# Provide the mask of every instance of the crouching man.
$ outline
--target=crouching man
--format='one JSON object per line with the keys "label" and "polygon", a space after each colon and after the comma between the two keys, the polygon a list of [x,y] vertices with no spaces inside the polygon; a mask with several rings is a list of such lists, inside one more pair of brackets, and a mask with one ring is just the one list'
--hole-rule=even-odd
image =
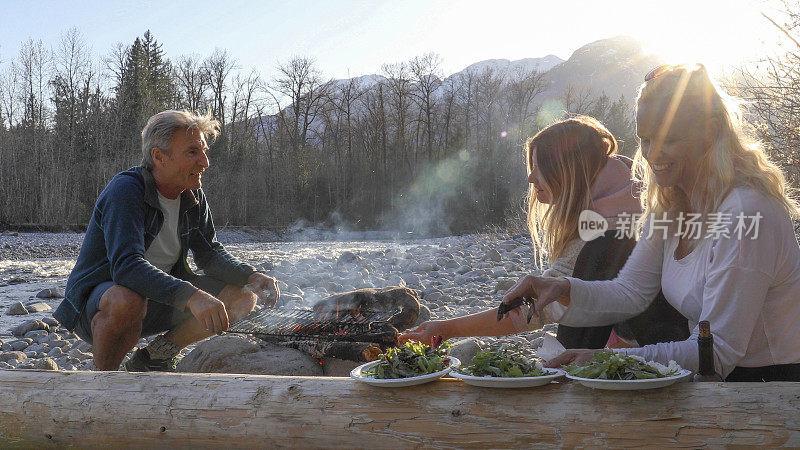
{"label": "crouching man", "polygon": [[[75,267],[68,278],[65,298],[53,315],[63,325],[91,344],[96,366],[101,370],[117,370],[126,354],[142,336],[160,334],[148,346],[137,349],[124,366],[129,371],[173,370],[176,356],[185,346],[228,329],[229,325],[253,310],[259,298],[252,292],[271,292],[269,306],[273,306],[280,295],[276,280],[231,256],[217,240],[209,206],[201,186],[202,173],[209,167],[207,136],[216,137],[220,123],[213,118],[184,111],[165,111],[151,117],[142,132],[142,165],[117,174],[98,197]],[[197,266],[203,270],[203,276],[193,273],[186,261],[188,250],[192,251]]]}

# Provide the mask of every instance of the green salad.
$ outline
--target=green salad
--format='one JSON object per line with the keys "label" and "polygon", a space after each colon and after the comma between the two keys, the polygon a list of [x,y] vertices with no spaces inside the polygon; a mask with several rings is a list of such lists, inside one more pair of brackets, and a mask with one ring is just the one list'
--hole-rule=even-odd
{"label": "green salad", "polygon": [[595,354],[593,359],[582,365],[571,364],[566,367],[569,374],[574,376],[583,378],[617,380],[632,380],[662,378],[675,375],[679,372],[679,368],[672,360],[669,367],[653,362],[646,362],[641,358],[610,351],[602,351]]}
{"label": "green salad", "polygon": [[531,377],[542,376],[547,374],[540,366],[525,356],[518,345],[502,345],[486,351],[479,351],[473,359],[473,363],[469,366],[459,369],[459,372],[469,375],[484,377]]}
{"label": "green salad", "polygon": [[400,347],[390,348],[386,353],[381,355],[379,363],[367,371],[363,371],[361,375],[372,376],[377,379],[393,379],[413,377],[441,371],[447,367],[447,355],[450,345],[445,343],[436,348],[417,342],[408,342]]}

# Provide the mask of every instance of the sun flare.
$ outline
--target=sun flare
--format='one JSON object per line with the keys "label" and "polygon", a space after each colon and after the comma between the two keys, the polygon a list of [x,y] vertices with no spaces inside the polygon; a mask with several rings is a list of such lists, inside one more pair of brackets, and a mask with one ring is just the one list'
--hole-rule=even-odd
{"label": "sun flare", "polygon": [[765,11],[762,4],[746,2],[724,1],[683,1],[670,3],[670,8],[665,8],[658,12],[659,18],[657,23],[639,23],[632,25],[633,33],[641,42],[646,51],[662,58],[665,62],[675,64],[697,62],[701,62],[713,72],[720,72],[726,67],[754,61],[761,58],[774,44],[764,37],[777,36],[777,32],[761,13]]}

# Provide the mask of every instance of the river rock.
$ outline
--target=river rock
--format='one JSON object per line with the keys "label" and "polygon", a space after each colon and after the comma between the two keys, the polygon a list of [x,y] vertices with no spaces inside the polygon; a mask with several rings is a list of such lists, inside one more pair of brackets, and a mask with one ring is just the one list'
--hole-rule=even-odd
{"label": "river rock", "polygon": [[44,317],[39,320],[49,325],[51,328],[59,326],[59,322],[54,318],[52,317]]}
{"label": "river rock", "polygon": [[89,353],[85,353],[80,350],[77,348],[73,348],[68,352],[68,356],[75,358],[82,361],[84,360],[93,358],[93,355]]}
{"label": "river rock", "polygon": [[36,302],[30,303],[25,305],[26,310],[30,313],[42,312],[47,311],[53,309],[47,303],[43,302]]}
{"label": "river rock", "polygon": [[342,292],[344,289],[342,285],[332,281],[329,281],[324,283],[322,287],[327,291],[331,293],[333,293]]}
{"label": "river rock", "polygon": [[324,375],[332,377],[348,377],[352,369],[364,363],[349,360],[339,359],[340,358],[325,357],[322,366]]}
{"label": "river rock", "polygon": [[424,261],[412,264],[409,268],[410,271],[417,273],[425,273],[439,270],[439,266],[437,264],[430,262]]}
{"label": "river rock", "polygon": [[462,367],[472,364],[472,360],[478,351],[482,350],[481,346],[475,338],[466,338],[453,343],[449,354],[459,359],[461,362]]}
{"label": "river rock", "polygon": [[42,370],[50,370],[57,371],[59,368],[57,364],[53,359],[49,357],[44,358],[35,360],[32,365],[31,369]]}
{"label": "river rock", "polygon": [[431,310],[425,305],[420,305],[419,315],[416,322],[415,326],[427,321],[430,320],[431,316]]}
{"label": "river rock", "polygon": [[83,352],[91,352],[92,350],[92,345],[85,341],[81,340],[73,347],[78,349]]}
{"label": "river rock", "polygon": [[508,275],[508,273],[505,267],[499,266],[495,266],[497,267],[492,267],[490,270],[491,275],[496,278],[500,277],[504,277]]}
{"label": "river rock", "polygon": [[44,341],[48,336],[48,331],[40,329],[38,330],[33,330],[25,333],[24,337],[29,338],[34,340],[34,342],[40,343]]}
{"label": "river rock", "polygon": [[20,351],[12,351],[0,353],[0,362],[9,362],[13,361],[20,362],[25,361],[27,358],[26,354]]}
{"label": "river rock", "polygon": [[58,347],[64,350],[64,349],[69,347],[70,343],[66,340],[64,340],[57,336],[57,335],[52,334],[48,336],[55,336],[55,338],[48,341],[48,344],[52,347]]}
{"label": "river rock", "polygon": [[337,260],[337,265],[345,264],[349,264],[360,261],[363,259],[354,253],[349,251],[346,251],[341,254]]}
{"label": "river rock", "polygon": [[386,279],[387,283],[391,285],[400,286],[406,286],[406,282],[405,281],[400,275],[396,274],[392,274],[386,277]]}
{"label": "river rock", "polygon": [[64,298],[64,291],[59,288],[55,287],[53,288],[47,288],[42,290],[36,294],[36,297],[45,299],[48,298]]}
{"label": "river rock", "polygon": [[410,273],[405,273],[401,275],[401,277],[407,286],[408,285],[415,286],[420,284],[420,278],[416,274]]}
{"label": "river rock", "polygon": [[6,312],[7,315],[24,315],[29,313],[27,309],[25,307],[21,302],[16,302],[10,306]]}
{"label": "river rock", "polygon": [[28,352],[36,352],[36,353],[40,352],[47,351],[49,350],[49,346],[46,345],[48,344],[39,343],[38,343],[28,346],[25,351]]}
{"label": "river rock", "polygon": [[502,257],[502,255],[495,249],[489,249],[484,255],[484,259],[491,261],[497,262],[501,261]]}
{"label": "river rock", "polygon": [[517,282],[513,279],[509,278],[503,278],[499,280],[498,280],[495,286],[494,290],[495,292],[500,291],[505,291],[509,289],[514,286]]}
{"label": "river rock", "polygon": [[19,337],[23,336],[30,331],[41,330],[49,331],[50,326],[38,319],[32,319],[26,321],[19,325],[11,329],[12,335]]}
{"label": "river rock", "polygon": [[53,347],[47,352],[47,356],[51,358],[57,358],[63,355],[63,350],[59,347]]}
{"label": "river rock", "polygon": [[449,262],[452,261],[452,256],[445,256],[443,255],[436,258],[435,261],[439,266],[446,267]]}
{"label": "river rock", "polygon": [[306,376],[316,376],[323,375],[323,368],[316,360],[306,353],[279,345],[264,342],[259,339],[248,336],[236,335],[225,335],[213,337],[200,343],[185,357],[178,364],[177,371],[182,372],[217,373],[233,373],[275,375]]}
{"label": "river rock", "polygon": [[29,339],[19,339],[17,340],[11,341],[4,344],[2,350],[5,351],[21,351],[27,348],[33,341]]}

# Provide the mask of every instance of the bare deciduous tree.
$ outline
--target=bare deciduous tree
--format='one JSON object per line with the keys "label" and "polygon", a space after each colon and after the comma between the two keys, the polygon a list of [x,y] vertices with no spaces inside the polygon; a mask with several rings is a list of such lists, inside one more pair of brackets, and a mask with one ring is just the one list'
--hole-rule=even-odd
{"label": "bare deciduous tree", "polygon": [[204,74],[203,66],[197,57],[191,55],[187,56],[182,56],[178,58],[174,68],[176,81],[180,91],[180,107],[196,111],[200,111],[204,109],[206,105],[206,92],[209,86],[208,81],[210,80]]}

